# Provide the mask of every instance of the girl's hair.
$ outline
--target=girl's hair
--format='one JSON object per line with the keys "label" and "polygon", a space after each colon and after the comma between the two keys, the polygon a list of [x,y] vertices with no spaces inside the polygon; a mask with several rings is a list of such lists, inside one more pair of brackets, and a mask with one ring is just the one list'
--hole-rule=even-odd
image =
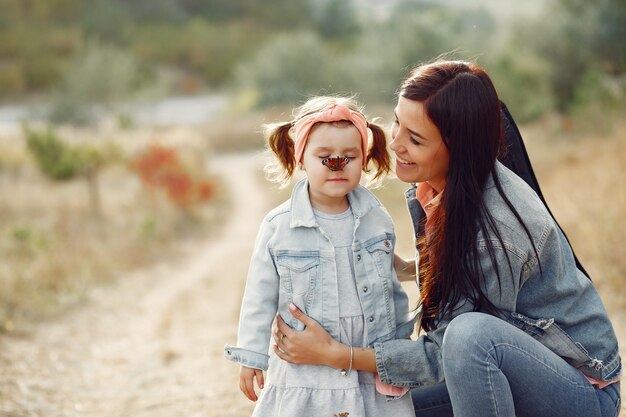
{"label": "girl's hair", "polygon": [[[493,241],[487,237],[493,234],[502,246],[502,239],[494,219],[485,204],[483,194],[487,180],[491,176],[500,195],[526,232],[536,253],[536,249],[528,229],[517,211],[506,196],[496,172],[496,159],[504,147],[503,132],[501,124],[500,103],[494,85],[486,72],[474,64],[460,61],[440,61],[418,67],[413,70],[401,86],[399,96],[423,103],[429,118],[438,128],[449,153],[449,166],[441,204],[432,216],[433,227],[429,231],[429,238],[420,238],[417,243],[420,255],[419,278],[421,293],[422,320],[421,325],[424,330],[430,330],[436,327],[437,320],[450,313],[462,299],[468,299],[473,305],[474,310],[497,313],[497,309],[485,294],[481,282],[485,278],[481,267],[477,238],[479,231],[484,235],[489,256],[500,284],[500,270],[496,261]],[[509,269],[512,265],[505,251]]]}
{"label": "girl's hair", "polygon": [[[276,157],[276,161],[270,163],[264,168],[269,180],[286,185],[293,176],[299,161],[295,161],[294,141],[291,136],[292,128],[299,119],[314,113],[320,112],[332,105],[343,105],[354,111],[364,114],[361,108],[353,98],[349,97],[315,96],[293,111],[293,121],[264,125],[264,132],[268,147]],[[368,128],[372,133],[372,140],[366,156],[366,165],[365,172],[371,172],[367,168],[372,160],[377,169],[371,179],[376,180],[390,171],[390,158],[386,146],[386,137],[383,129],[375,123],[368,122]],[[330,122],[337,126],[351,126],[351,121]]]}

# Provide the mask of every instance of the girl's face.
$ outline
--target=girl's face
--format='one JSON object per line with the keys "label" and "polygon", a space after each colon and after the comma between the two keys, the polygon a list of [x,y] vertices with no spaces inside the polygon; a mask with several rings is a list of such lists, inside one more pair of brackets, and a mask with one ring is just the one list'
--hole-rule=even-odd
{"label": "girl's face", "polygon": [[391,133],[392,139],[390,148],[396,154],[396,174],[402,182],[414,183],[427,182],[440,193],[445,186],[449,161],[449,154],[439,130],[427,115],[424,106],[421,102],[410,100],[403,97],[399,97],[395,112],[395,118]]}
{"label": "girl's face", "polygon": [[[335,126],[330,123],[321,123],[313,128],[308,138],[302,160],[303,168],[306,172],[309,183],[309,194],[312,206],[322,211],[339,213],[347,209],[348,203],[346,195],[358,185],[361,177],[363,157],[361,147],[361,137],[358,131],[353,125],[345,126]],[[332,171],[322,163],[323,158],[338,157],[348,157],[349,161],[342,170]]]}

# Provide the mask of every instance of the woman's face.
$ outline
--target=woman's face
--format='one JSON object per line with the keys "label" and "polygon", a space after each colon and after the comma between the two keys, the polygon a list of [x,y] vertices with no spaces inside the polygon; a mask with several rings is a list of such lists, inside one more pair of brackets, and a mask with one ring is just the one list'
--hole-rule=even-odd
{"label": "woman's face", "polygon": [[395,112],[395,118],[391,133],[392,140],[390,148],[396,154],[396,174],[402,182],[414,183],[427,182],[439,192],[444,189],[448,170],[449,154],[439,130],[427,115],[423,103],[399,97]]}

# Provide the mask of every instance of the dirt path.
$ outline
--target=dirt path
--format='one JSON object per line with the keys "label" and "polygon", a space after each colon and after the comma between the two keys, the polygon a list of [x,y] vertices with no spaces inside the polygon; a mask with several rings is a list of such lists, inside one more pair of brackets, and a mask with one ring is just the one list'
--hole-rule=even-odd
{"label": "dirt path", "polygon": [[238,167],[238,176],[225,177],[233,197],[233,212],[219,235],[201,247],[194,248],[187,259],[168,261],[124,278],[116,286],[94,291],[91,302],[56,321],[38,325],[26,336],[0,337],[0,416],[20,417],[25,416],[172,417],[249,416],[253,406],[238,393],[238,366],[223,359],[222,349],[225,342],[236,343],[236,324],[249,256],[260,220],[267,210],[267,194],[260,186],[258,157],[249,156],[223,157],[213,163]]}
{"label": "dirt path", "polygon": [[[219,235],[200,247],[190,250],[187,258],[174,261],[169,260],[120,280],[119,285],[94,291],[90,303],[54,321],[37,325],[27,336],[0,336],[0,417],[241,417],[250,415],[253,407],[238,391],[238,366],[223,359],[222,349],[225,342],[235,343],[239,306],[251,250],[260,220],[269,207],[268,196],[259,179],[260,158],[252,156],[222,157],[212,163],[227,167],[237,166],[238,176],[225,177],[233,194],[233,212]],[[620,314],[617,327],[623,330],[624,323]]]}

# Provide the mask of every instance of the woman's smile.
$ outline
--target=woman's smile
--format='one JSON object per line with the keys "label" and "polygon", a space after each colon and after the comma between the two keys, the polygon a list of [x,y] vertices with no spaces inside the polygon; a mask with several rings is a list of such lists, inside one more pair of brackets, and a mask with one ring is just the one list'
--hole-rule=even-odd
{"label": "woman's smile", "polygon": [[413,162],[408,161],[404,160],[398,156],[396,154],[396,160],[397,164],[402,165],[415,165],[415,163]]}

